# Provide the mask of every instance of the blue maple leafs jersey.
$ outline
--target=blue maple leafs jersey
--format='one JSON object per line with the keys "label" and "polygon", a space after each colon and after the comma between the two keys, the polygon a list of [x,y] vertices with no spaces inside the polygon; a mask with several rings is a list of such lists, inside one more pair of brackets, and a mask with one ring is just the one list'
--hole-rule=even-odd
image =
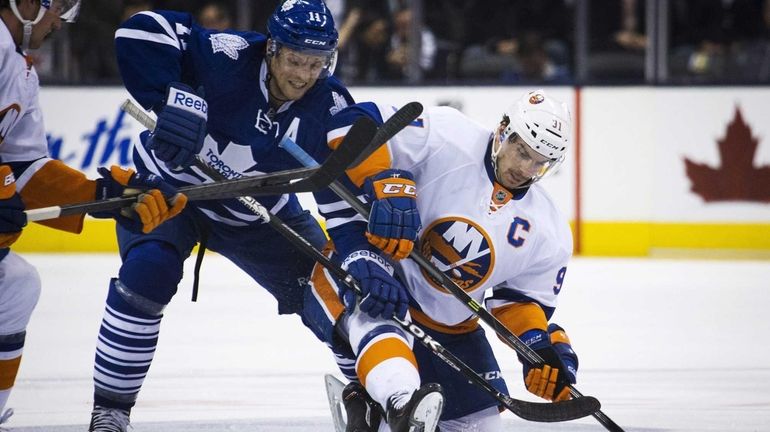
{"label": "blue maple leafs jersey", "polygon": [[[167,11],[146,11],[132,16],[116,31],[115,40],[118,64],[126,88],[145,109],[158,109],[163,106],[168,83],[182,82],[199,91],[208,104],[207,138],[199,155],[229,179],[300,167],[299,163],[277,145],[287,135],[317,158],[328,148],[326,140],[330,118],[353,101],[346,88],[333,77],[318,81],[301,100],[284,103],[278,110],[270,109],[266,84],[268,72],[265,56],[267,36],[256,32],[216,31],[203,28],[196,24],[190,14]],[[188,168],[180,172],[173,171],[142,146],[135,147],[134,158],[137,169],[157,174],[176,187],[209,181],[196,168]],[[191,202],[211,220],[233,226],[243,226],[261,221],[235,199]],[[259,198],[260,203],[280,217],[289,217],[302,211],[295,195],[287,195]],[[146,132],[141,137],[143,145],[148,136]]]}

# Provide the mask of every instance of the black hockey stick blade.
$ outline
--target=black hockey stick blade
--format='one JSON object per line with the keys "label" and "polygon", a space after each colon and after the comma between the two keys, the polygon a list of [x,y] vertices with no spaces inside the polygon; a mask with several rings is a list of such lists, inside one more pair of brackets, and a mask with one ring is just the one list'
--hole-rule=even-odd
{"label": "black hockey stick blade", "polygon": [[601,406],[600,402],[595,398],[591,396],[584,396],[577,398],[559,402],[549,403],[529,402],[511,398],[507,407],[519,417],[526,420],[537,422],[560,422],[569,421],[589,416],[600,410]]}
{"label": "black hockey stick blade", "polygon": [[399,132],[419,117],[423,110],[423,106],[418,102],[414,101],[406,104],[398,110],[386,121],[380,126],[371,141],[372,145],[368,152],[362,153],[352,164],[353,167],[357,166],[367,158],[382,145],[388,141]]}

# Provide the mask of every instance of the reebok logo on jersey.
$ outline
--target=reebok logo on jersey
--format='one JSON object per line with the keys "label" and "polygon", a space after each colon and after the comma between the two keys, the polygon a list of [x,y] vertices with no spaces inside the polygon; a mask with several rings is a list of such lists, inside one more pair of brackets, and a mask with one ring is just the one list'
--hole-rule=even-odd
{"label": "reebok logo on jersey", "polygon": [[209,39],[211,42],[213,53],[223,52],[226,55],[233,60],[238,60],[239,56],[239,50],[243,50],[249,46],[248,42],[242,37],[236,35],[225,33],[219,33],[210,35]]}

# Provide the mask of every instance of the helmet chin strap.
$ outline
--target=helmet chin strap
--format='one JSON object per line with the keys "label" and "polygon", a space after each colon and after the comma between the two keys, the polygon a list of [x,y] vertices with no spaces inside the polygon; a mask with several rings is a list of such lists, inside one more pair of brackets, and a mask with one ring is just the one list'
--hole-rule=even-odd
{"label": "helmet chin strap", "polygon": [[37,17],[33,20],[24,19],[19,11],[15,0],[9,0],[10,6],[13,13],[23,26],[22,51],[26,53],[29,47],[33,26],[42,20],[46,10],[41,4],[39,7]]}

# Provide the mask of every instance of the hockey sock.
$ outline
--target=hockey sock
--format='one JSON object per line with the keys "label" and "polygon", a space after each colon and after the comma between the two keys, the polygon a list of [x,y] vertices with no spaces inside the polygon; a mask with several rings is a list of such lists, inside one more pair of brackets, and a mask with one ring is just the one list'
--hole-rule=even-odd
{"label": "hockey sock", "polygon": [[392,333],[384,333],[376,336],[367,342],[360,351],[356,367],[359,379],[373,399],[383,407],[387,406],[387,399],[392,395],[404,393],[407,401],[415,389],[419,388],[420,382],[416,359],[407,342],[399,335]]}
{"label": "hockey sock", "polygon": [[118,291],[122,289],[120,280],[112,279],[104,315],[98,337],[94,369],[94,381],[95,387],[94,404],[100,406],[130,410],[134,404],[150,366],[156,349],[162,313],[155,315],[141,311],[125,300]]}
{"label": "hockey sock", "polygon": [[6,335],[0,336],[0,414],[2,414],[15,382],[21,360],[25,337],[26,332],[22,332],[11,335]]}

